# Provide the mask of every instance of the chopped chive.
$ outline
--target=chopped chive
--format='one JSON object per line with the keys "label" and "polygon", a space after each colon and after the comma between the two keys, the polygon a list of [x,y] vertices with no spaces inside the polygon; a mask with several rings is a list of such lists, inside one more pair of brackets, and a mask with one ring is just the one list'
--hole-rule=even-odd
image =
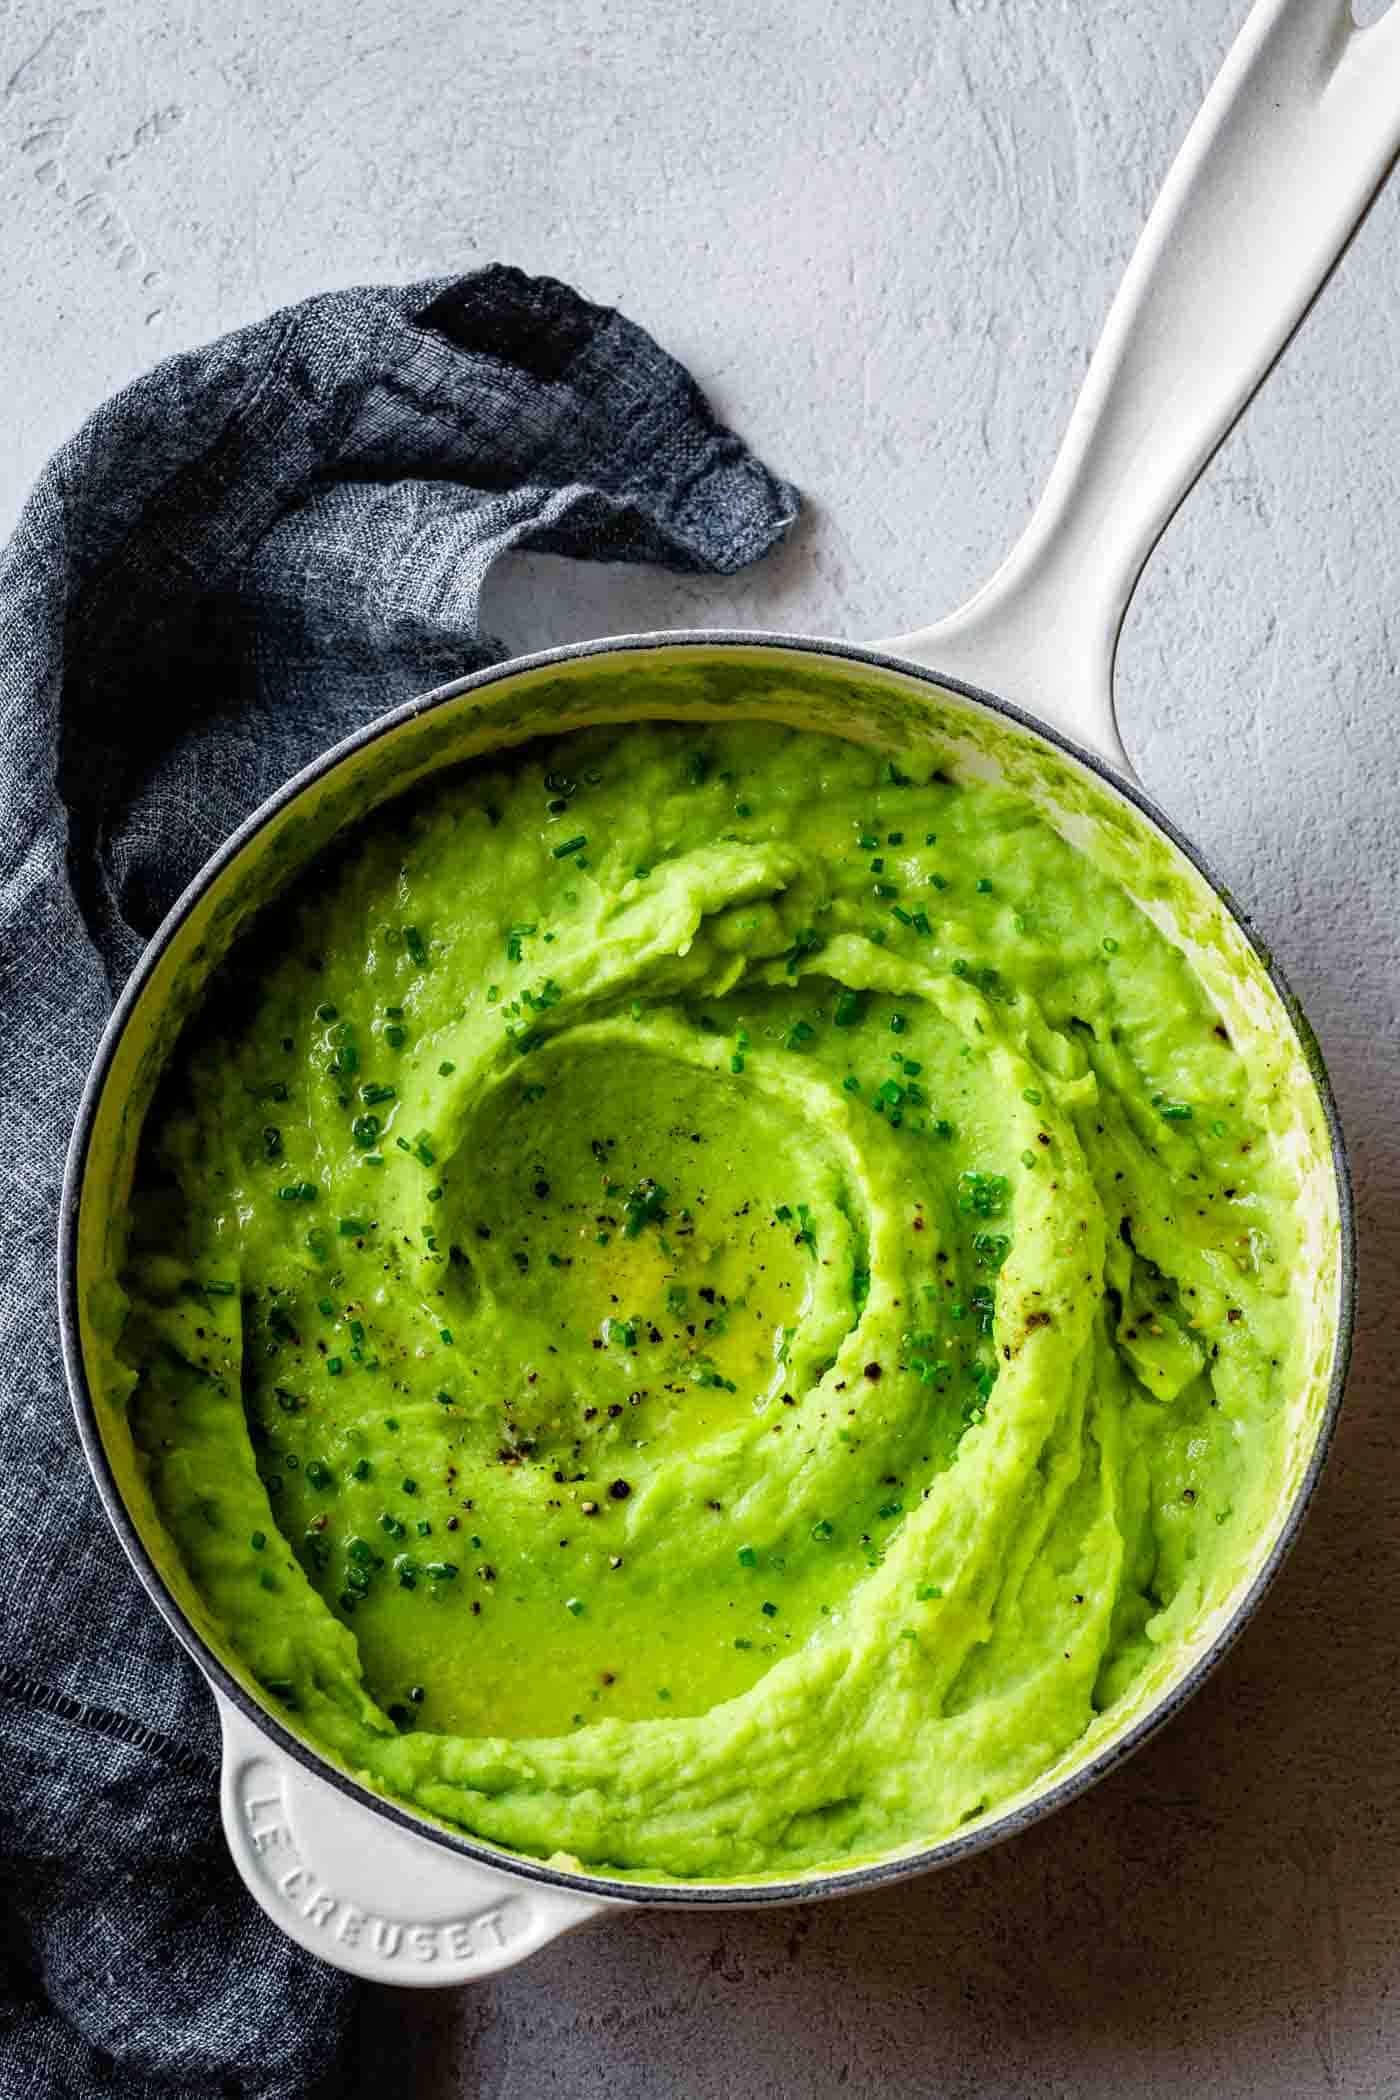
{"label": "chopped chive", "polygon": [[789,975],[795,975],[799,964],[802,960],[821,951],[825,945],[825,938],[811,927],[798,929],[794,936],[793,942],[784,957]]}
{"label": "chopped chive", "polygon": [[552,856],[557,860],[562,860],[586,847],[588,842],[586,834],[578,834],[552,849]]}

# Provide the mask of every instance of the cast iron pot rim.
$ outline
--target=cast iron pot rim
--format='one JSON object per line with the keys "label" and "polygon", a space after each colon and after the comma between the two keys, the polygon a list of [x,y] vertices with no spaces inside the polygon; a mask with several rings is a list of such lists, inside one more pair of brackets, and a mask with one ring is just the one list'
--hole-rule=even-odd
{"label": "cast iron pot rim", "polygon": [[[414,697],[328,749],[273,793],[218,848],[167,912],[115,1003],[86,1082],[66,1159],[58,1229],[58,1301],[62,1354],[81,1443],[109,1520],[153,1603],[212,1686],[286,1755],[361,1807],[461,1857],[532,1882],[633,1905],[745,1907],[816,1900],[880,1887],[959,1861],[1017,1834],[1088,1791],[1171,1721],[1229,1651],[1273,1584],[1296,1538],[1328,1455],[1344,1391],[1354,1328],[1357,1261],[1353,1192],[1338,1108],[1317,1040],[1273,956],[1195,846],[1134,782],[1053,726],[988,691],[874,648],[832,639],[758,630],[684,629],[609,636],[509,658]],[[1263,966],[1297,1035],[1328,1125],[1339,1212],[1339,1289],[1333,1357],[1327,1400],[1310,1459],[1267,1560],[1211,1643],[1174,1687],[1124,1734],[1042,1794],[980,1827],[883,1861],[786,1882],[648,1883],[560,1870],[430,1822],[358,1782],[304,1743],[254,1700],[188,1621],[136,1530],[108,1461],[82,1356],[77,1286],[78,1226],[89,1144],[108,1071],[131,1014],[168,944],[210,885],[275,816],[352,754],[407,722],[476,689],[551,665],[633,650],[709,647],[791,650],[893,672],[958,695],[1024,728],[1089,769],[1137,808],[1197,870],[1233,918]]]}

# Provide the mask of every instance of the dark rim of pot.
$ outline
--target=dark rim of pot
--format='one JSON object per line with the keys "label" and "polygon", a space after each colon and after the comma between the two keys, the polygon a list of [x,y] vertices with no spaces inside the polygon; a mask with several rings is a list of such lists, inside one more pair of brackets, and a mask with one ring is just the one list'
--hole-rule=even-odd
{"label": "dark rim of pot", "polygon": [[[213,1685],[284,1753],[359,1806],[473,1862],[548,1886],[640,1905],[739,1907],[813,1900],[877,1888],[968,1857],[1026,1829],[1090,1789],[1171,1721],[1229,1650],[1273,1583],[1293,1544],[1325,1463],[1340,1408],[1352,1343],[1357,1265],[1353,1193],[1338,1109],[1317,1040],[1271,953],[1242,909],[1189,840],[1129,778],[1046,722],[983,689],[880,651],[838,641],[762,631],[704,629],[606,637],[509,659],[417,696],[328,750],[265,801],[218,849],[168,912],[114,1006],[89,1074],[67,1155],[58,1232],[59,1310],[63,1356],[80,1437],[106,1512],[134,1568],[163,1617]],[[133,1010],[168,944],[210,885],[277,814],[350,756],[403,724],[467,693],[551,665],[631,651],[701,647],[784,650],[890,671],[948,691],[1013,722],[1086,767],[1137,808],[1199,872],[1231,915],[1258,957],[1295,1031],[1327,1121],[1339,1208],[1339,1294],[1333,1360],[1326,1406],[1307,1467],[1267,1560],[1208,1648],[1164,1697],[1117,1739],[1037,1797],[968,1831],[868,1865],[754,1883],[633,1882],[601,1874],[568,1872],[489,1845],[425,1819],[356,1781],[291,1733],[268,1708],[255,1701],[188,1621],[136,1530],[108,1461],[82,1356],[77,1287],[78,1223],[90,1139],[109,1068]]]}

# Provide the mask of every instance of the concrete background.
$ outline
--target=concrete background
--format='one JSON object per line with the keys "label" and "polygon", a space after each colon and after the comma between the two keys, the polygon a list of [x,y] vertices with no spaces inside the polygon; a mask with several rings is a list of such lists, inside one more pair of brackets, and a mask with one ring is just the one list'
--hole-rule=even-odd
{"label": "concrete background", "polygon": [[[1106,304],[1158,182],[1244,8],[1235,0],[751,0],[396,0],[115,0],[67,11],[54,0],[0,0],[0,530],[47,453],[101,397],[158,356],[334,283],[427,275],[503,257],[621,305],[689,363],[730,420],[809,495],[807,523],[776,560],[726,585],[520,559],[492,587],[491,622],[520,646],[632,626],[748,623],[868,636],[909,627],[953,605],[1006,547],[1044,473]],[[1355,1371],[1332,1466],[1288,1573],[1232,1658],[1171,1730],[1107,1785],[1041,1830],[960,1870],[870,1899],[764,1916],[660,1916],[588,1931],[495,1983],[455,1997],[377,1995],[363,2019],[364,2095],[842,2096],[1400,2096],[1400,1458],[1395,1447],[1400,1253],[1400,708],[1400,294],[1400,183],[1381,201],[1304,334],[1179,521],[1140,593],[1119,659],[1124,734],[1149,786],[1257,910],[1323,1039],[1355,1153],[1364,1285]]]}

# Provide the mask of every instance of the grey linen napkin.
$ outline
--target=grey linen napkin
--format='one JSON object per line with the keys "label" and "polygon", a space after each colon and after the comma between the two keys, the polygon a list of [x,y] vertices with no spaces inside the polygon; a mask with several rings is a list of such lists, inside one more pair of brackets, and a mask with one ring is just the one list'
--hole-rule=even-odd
{"label": "grey linen napkin", "polygon": [[204,1684],[143,1595],[101,1513],[79,1450],[59,1365],[54,1292],[55,1228],[63,1155],[87,1068],[114,997],[166,909],[219,841],[285,778],[328,745],[415,693],[502,653],[477,630],[480,588],[492,560],[511,547],[729,573],[766,551],[796,516],[797,498],[715,420],[689,376],[637,327],[556,283],[495,266],[464,279],[333,292],[163,364],[102,407],[46,468],[0,561],[0,1645],[0,2090],[8,2100],[300,2095],[341,2083],[353,2001],[350,1986],[280,1936],[237,1886],[216,1826],[217,1730]]}

